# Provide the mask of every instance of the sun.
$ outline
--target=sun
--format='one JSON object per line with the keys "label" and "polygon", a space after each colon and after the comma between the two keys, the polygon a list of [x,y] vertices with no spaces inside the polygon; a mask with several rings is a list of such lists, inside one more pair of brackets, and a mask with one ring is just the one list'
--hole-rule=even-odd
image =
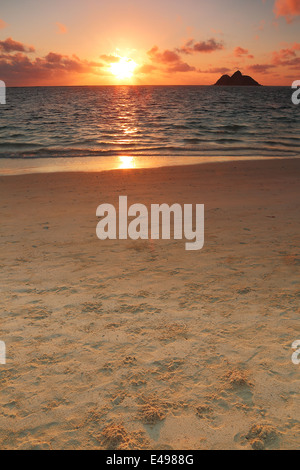
{"label": "sun", "polygon": [[137,64],[132,59],[125,57],[120,57],[120,61],[111,64],[110,67],[110,72],[117,78],[121,80],[124,79],[130,78],[133,76],[135,68],[137,67]]}

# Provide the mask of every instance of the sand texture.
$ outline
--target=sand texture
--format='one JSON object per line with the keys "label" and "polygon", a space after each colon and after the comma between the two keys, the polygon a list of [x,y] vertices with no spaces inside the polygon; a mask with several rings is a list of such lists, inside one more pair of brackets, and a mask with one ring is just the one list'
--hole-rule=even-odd
{"label": "sand texture", "polygon": [[[1,232],[1,277],[0,340],[7,342],[7,364],[0,366],[0,449],[297,449],[300,444],[300,367],[291,363],[292,343],[300,338],[299,317],[300,283],[299,273],[300,193],[300,160],[276,160],[214,164],[146,170],[124,170],[99,173],[66,173],[0,177]],[[205,203],[205,246],[201,252],[186,252],[183,241],[99,241],[96,236],[96,207],[105,202],[117,205],[119,195],[127,195],[129,203]]]}

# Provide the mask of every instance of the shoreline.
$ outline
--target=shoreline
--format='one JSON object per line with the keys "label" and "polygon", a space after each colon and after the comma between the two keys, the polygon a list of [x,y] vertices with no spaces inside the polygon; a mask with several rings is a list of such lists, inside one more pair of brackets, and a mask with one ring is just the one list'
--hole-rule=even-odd
{"label": "shoreline", "polygon": [[[13,176],[20,176],[38,174],[79,173],[98,173],[121,170],[138,170],[179,167],[205,165],[208,164],[216,164],[255,161],[269,161],[284,160],[284,161],[300,159],[300,155],[285,157],[278,156],[270,157],[266,156],[250,157],[246,156],[236,157],[198,157],[194,156],[188,157],[150,157],[152,156],[142,157],[121,156],[113,157],[90,157],[84,158],[78,157],[74,158],[30,159],[27,162],[26,159],[0,159],[0,177]],[[22,162],[23,166],[13,168],[4,168],[7,162],[13,164]],[[30,167],[37,159],[42,166]],[[107,160],[111,160],[110,164]],[[61,170],[58,166],[61,165]]]}

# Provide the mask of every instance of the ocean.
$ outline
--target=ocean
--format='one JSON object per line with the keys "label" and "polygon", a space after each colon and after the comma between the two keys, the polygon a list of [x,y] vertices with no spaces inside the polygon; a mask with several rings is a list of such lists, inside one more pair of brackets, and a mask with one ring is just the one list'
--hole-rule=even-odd
{"label": "ocean", "polygon": [[300,155],[299,108],[291,102],[292,90],[287,87],[228,87],[184,86],[101,86],[97,87],[38,87],[8,88],[6,105],[0,105],[0,159],[15,160],[14,167],[18,166],[17,161],[33,159],[55,159],[122,156],[181,157],[294,157]]}

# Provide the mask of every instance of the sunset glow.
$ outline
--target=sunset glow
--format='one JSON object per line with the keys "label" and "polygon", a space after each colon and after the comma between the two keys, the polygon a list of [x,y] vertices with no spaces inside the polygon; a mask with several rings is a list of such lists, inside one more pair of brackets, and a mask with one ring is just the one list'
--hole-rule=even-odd
{"label": "sunset glow", "polygon": [[202,0],[170,0],[146,2],[132,0],[129,5],[122,0],[98,1],[89,2],[89,9],[82,0],[46,0],[42,1],[28,0],[28,6],[5,0],[1,6],[0,25],[0,77],[8,86],[103,85],[121,84],[138,85],[212,85],[224,74],[232,75],[236,70],[241,70],[243,74],[252,76],[263,85],[289,85],[298,78],[300,59],[299,23],[300,15],[300,0],[254,0],[249,2],[238,0],[213,0],[209,2]]}
{"label": "sunset glow", "polygon": [[121,58],[120,58],[119,62],[113,63],[111,64],[110,69],[111,72],[117,79],[122,80],[130,78],[132,78],[134,71],[137,66],[137,65],[132,59],[128,59],[128,58],[123,57]]}

